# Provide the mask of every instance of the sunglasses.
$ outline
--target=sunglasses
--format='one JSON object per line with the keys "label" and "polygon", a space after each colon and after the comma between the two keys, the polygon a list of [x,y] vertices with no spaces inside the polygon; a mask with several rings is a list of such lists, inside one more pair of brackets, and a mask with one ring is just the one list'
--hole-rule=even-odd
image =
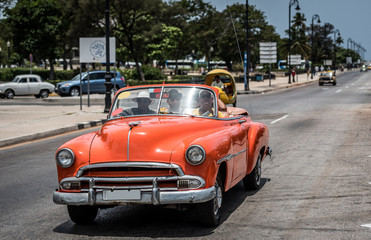
{"label": "sunglasses", "polygon": [[205,95],[200,95],[200,98],[206,99],[210,99],[211,97],[211,95],[207,94],[203,94]]}
{"label": "sunglasses", "polygon": [[139,98],[135,100],[138,102],[148,102],[151,100],[147,98]]}
{"label": "sunglasses", "polygon": [[170,97],[169,100],[174,101],[176,100],[179,101],[182,99],[179,97]]}

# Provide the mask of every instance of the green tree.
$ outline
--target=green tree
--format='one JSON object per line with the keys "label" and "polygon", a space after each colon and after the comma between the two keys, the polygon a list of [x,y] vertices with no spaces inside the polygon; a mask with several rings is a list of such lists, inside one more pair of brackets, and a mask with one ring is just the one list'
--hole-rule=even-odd
{"label": "green tree", "polygon": [[13,49],[23,58],[27,58],[32,53],[36,62],[48,59],[50,64],[50,79],[54,79],[54,61],[58,55],[58,51],[59,41],[58,36],[62,35],[61,31],[62,27],[61,22],[61,10],[57,7],[56,0],[36,0],[32,1],[24,0],[20,0],[16,3],[15,7],[6,11],[8,21],[11,27],[13,36]]}
{"label": "green tree", "polygon": [[131,0],[121,1],[117,0],[111,2],[111,17],[113,33],[119,43],[118,46],[119,51],[128,53],[132,59],[134,59],[140,80],[144,81],[145,80],[143,72],[139,64],[139,62],[145,58],[147,45],[151,42],[153,35],[153,29],[159,29],[155,27],[159,24],[158,15],[164,5],[161,0]]}

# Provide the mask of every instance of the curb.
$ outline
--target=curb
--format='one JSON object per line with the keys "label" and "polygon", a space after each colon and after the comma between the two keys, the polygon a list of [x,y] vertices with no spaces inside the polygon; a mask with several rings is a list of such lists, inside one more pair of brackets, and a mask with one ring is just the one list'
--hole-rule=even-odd
{"label": "curb", "polygon": [[73,126],[68,127],[64,127],[59,129],[52,130],[29,135],[19,137],[10,139],[0,140],[0,148],[6,147],[8,146],[26,142],[43,139],[44,138],[51,137],[57,135],[82,129],[95,127],[101,125],[102,125],[108,120],[106,119],[100,119],[102,120],[91,121],[87,122],[79,123]]}

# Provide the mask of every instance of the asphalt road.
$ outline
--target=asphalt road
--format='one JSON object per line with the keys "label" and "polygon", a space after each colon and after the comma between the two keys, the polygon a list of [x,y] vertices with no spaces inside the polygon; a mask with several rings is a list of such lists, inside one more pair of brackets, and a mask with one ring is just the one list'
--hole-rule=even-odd
{"label": "asphalt road", "polygon": [[57,205],[52,202],[52,193],[57,185],[57,179],[54,158],[55,151],[59,145],[68,140],[92,129],[68,134],[0,150],[0,235],[2,239],[149,239],[306,239],[371,239],[371,208],[371,73],[363,73],[353,72],[338,77],[338,86],[325,85],[320,87],[316,84],[260,95],[238,95],[238,105],[247,108],[253,120],[264,122],[270,129],[270,144],[273,149],[273,158],[263,162],[263,187],[255,192],[246,192],[241,183],[225,194],[221,225],[215,228],[202,228],[198,226],[192,212],[148,206],[123,206],[100,210],[95,226],[77,226],[70,221],[65,206]]}

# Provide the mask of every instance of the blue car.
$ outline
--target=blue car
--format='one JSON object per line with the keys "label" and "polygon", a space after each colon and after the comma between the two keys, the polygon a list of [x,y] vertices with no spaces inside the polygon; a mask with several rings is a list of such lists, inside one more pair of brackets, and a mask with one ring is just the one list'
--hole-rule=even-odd
{"label": "blue car", "polygon": [[[64,81],[57,84],[55,91],[58,95],[63,96],[80,96],[80,74],[77,74],[72,80],[68,81]],[[100,93],[104,94],[106,91],[105,81],[106,81],[104,77],[106,72],[104,71],[90,71],[89,74],[89,84],[90,88],[89,89],[90,93]],[[116,72],[116,77],[114,77],[114,73],[112,71],[111,74],[113,77],[111,80],[112,85],[112,89],[117,89],[117,90],[126,86],[125,80],[123,76],[118,72]],[[89,73],[85,72],[81,74],[82,84],[82,93],[85,94],[88,92],[88,74]]]}

